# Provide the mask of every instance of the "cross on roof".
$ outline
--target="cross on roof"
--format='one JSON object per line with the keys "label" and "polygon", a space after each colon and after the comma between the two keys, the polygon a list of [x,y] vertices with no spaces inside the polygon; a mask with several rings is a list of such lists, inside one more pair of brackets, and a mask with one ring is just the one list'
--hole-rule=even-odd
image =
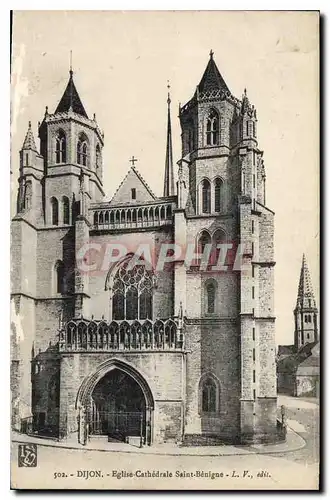
{"label": "cross on roof", "polygon": [[209,54],[211,59],[212,58],[213,58],[214,53],[212,49],[211,49]]}
{"label": "cross on roof", "polygon": [[134,168],[135,162],[139,161],[134,157],[134,154],[131,159],[129,160],[132,164]]}

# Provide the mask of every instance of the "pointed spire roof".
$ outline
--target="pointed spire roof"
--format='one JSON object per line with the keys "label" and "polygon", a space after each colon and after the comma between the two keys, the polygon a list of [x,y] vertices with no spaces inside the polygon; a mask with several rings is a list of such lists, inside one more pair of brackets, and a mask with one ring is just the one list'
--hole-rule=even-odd
{"label": "pointed spire roof", "polygon": [[84,116],[85,118],[89,118],[85,110],[78,93],[73,80],[73,72],[71,68],[69,74],[70,74],[69,81],[62,97],[56,109],[55,113],[66,112],[71,108],[74,113]]}
{"label": "pointed spire roof", "polygon": [[210,54],[210,58],[202,78],[198,86],[199,92],[207,92],[213,90],[223,90],[229,93],[229,89],[226,84],[222,76],[219,71],[217,66],[213,58],[214,53],[211,49]]}
{"label": "pointed spire roof", "polygon": [[[168,91],[168,96],[167,103],[168,107],[167,122],[167,138],[166,149],[165,166],[164,185],[163,196],[166,197],[175,195],[174,188],[174,184],[173,161],[172,139],[171,126],[170,105],[171,103],[170,94]],[[169,83],[167,88],[170,89]]]}
{"label": "pointed spire roof", "polygon": [[299,282],[298,290],[297,303],[297,307],[306,308],[310,307],[314,308],[316,307],[316,303],[311,280],[310,274],[308,268],[306,259],[305,254],[303,254],[302,263]]}
{"label": "pointed spire roof", "polygon": [[25,139],[23,143],[22,149],[29,149],[37,152],[37,148],[35,142],[33,132],[31,126],[31,121],[29,121],[28,125],[28,129],[26,134]]}

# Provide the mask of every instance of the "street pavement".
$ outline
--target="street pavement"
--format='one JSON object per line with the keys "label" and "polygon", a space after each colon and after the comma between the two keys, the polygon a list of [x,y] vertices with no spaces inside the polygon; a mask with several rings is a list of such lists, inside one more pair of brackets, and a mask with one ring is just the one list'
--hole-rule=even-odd
{"label": "street pavement", "polygon": [[255,489],[318,489],[318,424],[319,406],[314,402],[279,396],[279,405],[286,405],[289,422],[306,441],[305,447],[295,451],[272,454],[254,454],[219,456],[189,456],[147,455],[118,452],[114,453],[94,450],[66,449],[58,447],[38,446],[38,463],[36,468],[17,466],[18,443],[12,443],[12,487],[27,488],[66,489],[141,489],[155,490],[162,489],[181,490],[204,489],[242,490]]}
{"label": "street pavement", "polygon": [[304,439],[306,443],[305,447],[292,453],[280,454],[277,456],[281,457],[285,457],[287,460],[303,464],[319,464],[319,405],[314,397],[312,400],[296,398],[282,395],[278,395],[278,405],[284,405],[287,410],[288,425]]}

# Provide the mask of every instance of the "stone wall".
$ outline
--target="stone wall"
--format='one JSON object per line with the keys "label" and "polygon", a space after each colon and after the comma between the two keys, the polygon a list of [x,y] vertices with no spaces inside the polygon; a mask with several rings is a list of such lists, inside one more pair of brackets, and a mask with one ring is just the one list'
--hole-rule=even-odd
{"label": "stone wall", "polygon": [[[187,351],[186,372],[186,418],[185,433],[190,434],[197,434],[203,432],[220,435],[224,437],[236,437],[239,433],[239,406],[240,392],[239,339],[236,321],[225,320],[195,321],[191,320],[186,327],[186,347]],[[218,400],[218,410],[215,414],[209,415],[203,414],[201,406],[201,377],[211,373],[217,379],[219,387]]]}
{"label": "stone wall", "polygon": [[97,371],[102,362],[112,359],[124,362],[134,369],[144,378],[150,389],[154,400],[153,431],[153,442],[161,442],[165,440],[181,439],[182,433],[183,383],[184,378],[183,367],[183,353],[149,353],[144,352],[136,353],[118,353],[114,355],[108,353],[80,354],[66,354],[62,356],[61,367],[60,408],[60,435],[62,436],[77,430],[77,412],[76,407],[78,391],[84,379]]}

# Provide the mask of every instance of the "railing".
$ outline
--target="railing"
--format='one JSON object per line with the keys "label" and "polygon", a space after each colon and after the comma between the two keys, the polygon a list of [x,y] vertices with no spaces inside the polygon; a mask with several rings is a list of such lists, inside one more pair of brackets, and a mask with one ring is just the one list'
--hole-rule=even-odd
{"label": "railing", "polygon": [[33,432],[33,418],[32,416],[28,416],[30,417],[21,418],[20,427],[20,432],[26,434],[32,434]]}
{"label": "railing", "polygon": [[145,207],[118,208],[92,208],[91,211],[92,222],[95,229],[125,229],[146,228],[164,225],[171,224],[173,210],[172,203],[164,203],[164,204],[144,206]]}
{"label": "railing", "polygon": [[127,320],[107,322],[103,320],[99,321],[82,319],[74,319],[65,324],[61,329],[59,335],[59,350],[63,352],[68,351],[73,352],[86,351],[90,352],[103,351],[133,351],[156,350],[179,350],[183,349],[183,335],[176,322],[171,319],[165,320],[137,320],[129,321]]}
{"label": "railing", "polygon": [[107,435],[124,441],[126,436],[141,436],[141,442],[145,427],[145,417],[144,412],[139,411],[137,412],[116,412],[96,411],[91,417],[89,424],[89,433],[96,435]]}

